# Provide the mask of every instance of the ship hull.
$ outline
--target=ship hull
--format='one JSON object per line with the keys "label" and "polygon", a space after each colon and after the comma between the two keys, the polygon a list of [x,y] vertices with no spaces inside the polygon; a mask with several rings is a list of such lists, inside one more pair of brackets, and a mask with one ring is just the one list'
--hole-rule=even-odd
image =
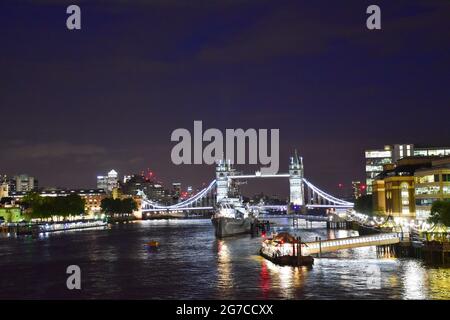
{"label": "ship hull", "polygon": [[254,222],[254,218],[249,217],[241,219],[230,218],[220,217],[215,217],[211,219],[215,229],[215,234],[217,238],[222,238],[235,235],[244,234],[250,234],[252,230],[252,226]]}

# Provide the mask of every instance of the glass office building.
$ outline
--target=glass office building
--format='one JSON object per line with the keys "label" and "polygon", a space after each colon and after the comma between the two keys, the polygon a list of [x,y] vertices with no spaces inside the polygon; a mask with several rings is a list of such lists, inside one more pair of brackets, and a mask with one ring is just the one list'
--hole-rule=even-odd
{"label": "glass office building", "polygon": [[383,171],[383,166],[385,165],[392,164],[405,157],[416,156],[450,156],[450,147],[415,147],[414,144],[395,144],[393,145],[385,145],[383,149],[374,149],[365,151],[365,156],[366,168],[365,166],[366,176],[367,194],[372,194],[372,183],[375,177]]}
{"label": "glass office building", "polygon": [[365,166],[366,174],[366,193],[371,195],[372,191],[372,183],[375,177],[383,171],[383,167],[384,165],[392,163],[393,155],[393,151],[391,146],[385,146],[384,149],[378,150],[365,150],[366,168]]}
{"label": "glass office building", "polygon": [[430,215],[431,207],[434,201],[439,200],[450,200],[450,158],[434,161],[433,162],[433,166],[430,168],[415,171],[415,194],[416,216],[418,220],[426,221]]}

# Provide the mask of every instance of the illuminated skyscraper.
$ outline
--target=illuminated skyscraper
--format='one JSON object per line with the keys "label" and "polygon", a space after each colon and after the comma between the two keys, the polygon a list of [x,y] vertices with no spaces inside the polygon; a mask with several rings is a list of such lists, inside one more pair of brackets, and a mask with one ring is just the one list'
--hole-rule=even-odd
{"label": "illuminated skyscraper", "polygon": [[450,147],[416,147],[412,144],[396,144],[392,145],[387,145],[382,149],[365,150],[365,159],[366,165],[365,169],[366,173],[366,178],[367,194],[372,194],[372,183],[375,177],[383,171],[383,166],[387,164],[392,164],[403,158],[413,156],[446,156],[450,155]]}
{"label": "illuminated skyscraper", "polygon": [[175,183],[172,183],[172,193],[173,197],[178,198],[180,197],[181,193],[181,183],[177,182],[173,182]]}
{"label": "illuminated skyscraper", "polygon": [[32,191],[38,189],[38,181],[34,177],[24,174],[19,175],[14,177],[15,183],[15,191],[24,192]]}
{"label": "illuminated skyscraper", "polygon": [[110,170],[106,176],[97,176],[97,188],[99,189],[103,189],[109,193],[112,192],[113,189],[118,187],[118,173],[114,170]]}

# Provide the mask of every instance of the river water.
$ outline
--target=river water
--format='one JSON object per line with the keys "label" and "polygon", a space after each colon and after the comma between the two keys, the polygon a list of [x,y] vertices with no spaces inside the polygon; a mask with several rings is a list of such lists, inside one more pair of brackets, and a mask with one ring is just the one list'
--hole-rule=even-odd
{"label": "river water", "polygon": [[[221,240],[215,239],[211,221],[204,219],[194,220],[149,220],[114,226],[106,230],[94,230],[74,231],[50,234],[37,239],[27,238],[0,238],[0,299],[31,299],[53,298],[62,299],[269,299],[450,299],[450,268],[431,267],[416,259],[401,259],[377,256],[376,247],[350,249],[326,254],[316,259],[313,268],[279,267],[259,256],[260,237],[242,236]],[[344,237],[358,234],[353,231],[327,231],[324,223],[317,222],[311,227],[301,223],[298,233],[304,240],[312,240],[316,237],[331,238]],[[66,286],[66,268],[70,265],[78,265],[81,269],[81,290],[68,290]],[[162,243],[158,252],[146,250],[145,243],[154,239]],[[278,230],[289,228],[290,223],[287,218],[273,219]]]}

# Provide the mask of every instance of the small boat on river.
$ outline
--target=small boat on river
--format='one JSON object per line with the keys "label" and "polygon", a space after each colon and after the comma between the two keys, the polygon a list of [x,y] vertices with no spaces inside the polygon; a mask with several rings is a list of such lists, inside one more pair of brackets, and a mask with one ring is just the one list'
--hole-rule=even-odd
{"label": "small boat on river", "polygon": [[305,244],[301,242],[300,237],[295,237],[286,232],[282,232],[264,240],[260,251],[260,255],[265,258],[276,264],[282,265],[299,266],[312,266],[314,262],[314,258],[311,256],[302,256],[302,248]]}

